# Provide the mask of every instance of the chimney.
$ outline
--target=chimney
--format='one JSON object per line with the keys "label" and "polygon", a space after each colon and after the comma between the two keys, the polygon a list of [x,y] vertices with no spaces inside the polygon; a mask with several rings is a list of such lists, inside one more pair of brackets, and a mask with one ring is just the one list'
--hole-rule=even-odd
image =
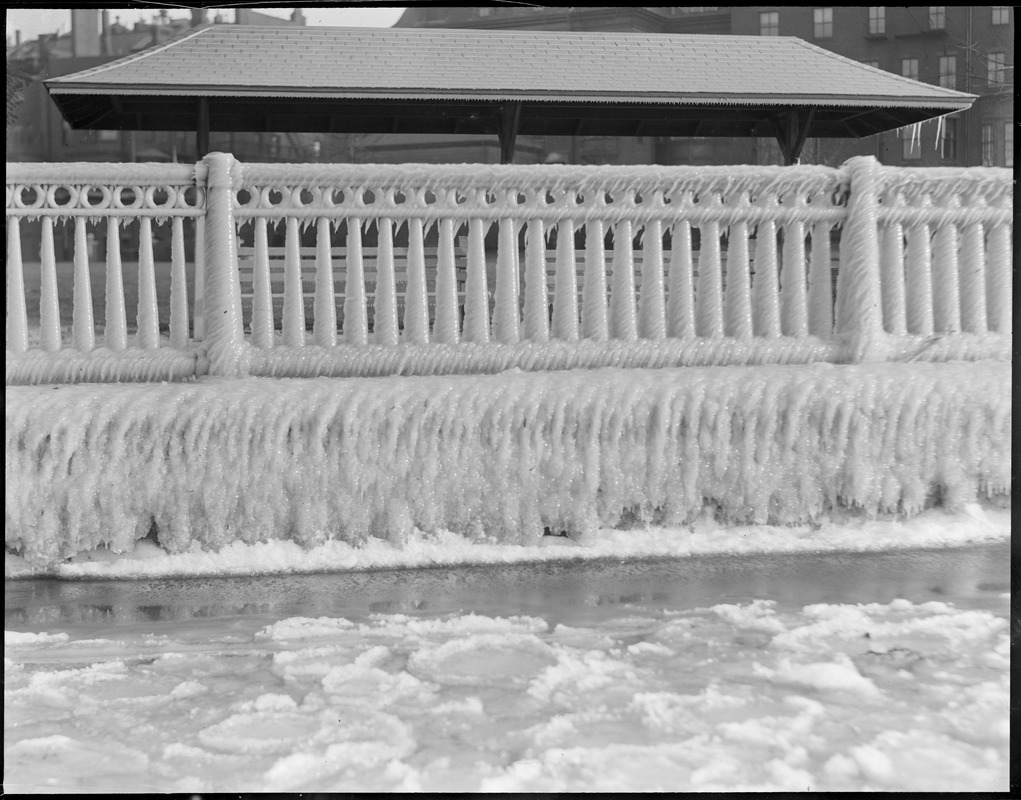
{"label": "chimney", "polygon": [[72,54],[76,57],[100,55],[101,50],[100,43],[100,18],[99,9],[79,9],[71,10],[71,26]]}
{"label": "chimney", "polygon": [[206,13],[205,9],[191,9],[191,23],[193,27],[202,25],[206,23]]}
{"label": "chimney", "polygon": [[15,46],[16,46],[20,45],[21,41],[21,31],[16,29],[15,34]]}
{"label": "chimney", "polygon": [[292,23],[295,25],[303,26],[306,24],[302,9],[298,8],[294,10],[291,16]]}
{"label": "chimney", "polygon": [[112,44],[109,17],[109,10],[103,9],[101,13],[101,54],[107,56],[112,55]]}

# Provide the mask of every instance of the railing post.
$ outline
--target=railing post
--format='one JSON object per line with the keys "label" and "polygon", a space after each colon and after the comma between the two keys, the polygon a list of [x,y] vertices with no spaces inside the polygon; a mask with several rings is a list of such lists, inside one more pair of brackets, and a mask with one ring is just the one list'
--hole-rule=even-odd
{"label": "railing post", "polygon": [[240,283],[237,263],[236,228],[233,210],[236,174],[239,166],[232,155],[218,152],[206,155],[203,160],[207,169],[206,188],[206,214],[204,228],[204,336],[209,364],[208,375],[238,377],[248,374],[246,354],[248,349],[243,339],[242,315],[240,300]]}
{"label": "railing post", "polygon": [[853,363],[883,360],[884,344],[879,256],[879,164],[873,156],[859,156],[848,160],[844,165],[849,174],[849,187],[848,216],[841,238],[841,259],[837,285],[837,310],[836,331],[846,336],[848,341],[848,360]]}

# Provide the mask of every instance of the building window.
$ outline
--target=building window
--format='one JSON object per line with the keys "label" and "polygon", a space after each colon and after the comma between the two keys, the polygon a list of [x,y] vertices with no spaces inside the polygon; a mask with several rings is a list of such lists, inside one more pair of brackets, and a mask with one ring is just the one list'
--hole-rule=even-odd
{"label": "building window", "polygon": [[1006,122],[1004,125],[1004,167],[1013,167],[1013,122]]}
{"label": "building window", "polygon": [[929,7],[929,26],[931,30],[943,30],[946,26],[946,7]]}
{"label": "building window", "polygon": [[772,12],[760,12],[760,36],[779,36],[779,12],[774,11]]}
{"label": "building window", "polygon": [[872,67],[878,69],[879,69],[879,62],[874,60],[870,61],[868,61],[862,62],[867,66]]}
{"label": "building window", "polygon": [[919,77],[919,60],[916,58],[903,58],[901,66],[902,70],[902,76],[918,81]]}
{"label": "building window", "polygon": [[902,156],[903,160],[916,160],[921,158],[921,145],[920,126],[914,125],[899,129],[899,135],[901,139],[902,147]]}
{"label": "building window", "polygon": [[885,7],[868,7],[869,34],[885,34]]}
{"label": "building window", "polygon": [[98,141],[107,142],[115,142],[119,141],[120,135],[120,131],[116,130],[98,130],[96,134]]}
{"label": "building window", "polygon": [[1010,7],[1004,6],[992,6],[992,25],[1004,25],[1009,24]]}
{"label": "building window", "polygon": [[956,66],[956,56],[941,56],[939,59],[939,74],[938,85],[944,88],[953,89],[957,89]]}
{"label": "building window", "polygon": [[949,117],[942,120],[940,147],[941,157],[946,160],[956,161],[958,157],[957,149],[958,135],[958,119]]}
{"label": "building window", "polygon": [[995,166],[995,154],[994,147],[995,143],[994,139],[993,126],[990,124],[985,124],[981,126],[981,148],[982,166]]}
{"label": "building window", "polygon": [[997,85],[1005,83],[1005,54],[1002,52],[990,52],[988,59],[988,81],[991,85],[995,84]]}
{"label": "building window", "polygon": [[818,39],[825,38],[832,38],[833,34],[833,7],[814,9],[814,37]]}

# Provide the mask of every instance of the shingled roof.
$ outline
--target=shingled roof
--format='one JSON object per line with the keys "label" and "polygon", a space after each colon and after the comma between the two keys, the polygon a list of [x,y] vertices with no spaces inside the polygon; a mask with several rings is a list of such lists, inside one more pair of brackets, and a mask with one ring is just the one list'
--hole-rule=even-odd
{"label": "shingled roof", "polygon": [[809,136],[864,136],[970,107],[974,96],[915,81],[863,65],[793,37],[774,37],[444,29],[393,29],[212,25],[192,30],[150,50],[101,66],[45,81],[51,94],[73,127],[172,129],[195,129],[197,98],[233,98],[210,104],[210,127],[215,130],[296,130],[495,133],[510,123],[495,110],[514,104],[518,132],[542,134],[585,133],[612,135],[773,135],[776,122],[769,117],[787,109],[814,109]]}

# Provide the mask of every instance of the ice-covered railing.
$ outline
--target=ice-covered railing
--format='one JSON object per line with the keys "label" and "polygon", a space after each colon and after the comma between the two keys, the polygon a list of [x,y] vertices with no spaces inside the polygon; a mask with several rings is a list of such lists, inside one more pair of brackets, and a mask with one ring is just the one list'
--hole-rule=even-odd
{"label": "ice-covered railing", "polygon": [[[216,152],[197,165],[8,165],[8,383],[79,380],[163,380],[198,375],[332,376],[465,373],[609,366],[656,366],[1011,358],[1012,173],[1004,169],[886,169],[870,158],[854,158],[841,167],[587,167],[565,166],[243,164]],[[85,226],[105,222],[109,231],[137,221],[140,233],[138,330],[134,347],[128,347],[117,236],[107,236],[104,347],[96,347]],[[25,219],[42,219],[40,345],[29,347],[19,224]],[[163,219],[174,227],[169,346],[159,346],[150,225]],[[63,219],[76,228],[71,343],[63,342],[52,246],[53,226]],[[183,226],[190,217],[196,226],[194,340],[189,340]],[[253,251],[251,311],[242,303],[238,256],[241,241]],[[285,252],[281,298],[273,298],[268,255],[271,243]],[[314,288],[310,314],[303,303],[310,282]]]}
{"label": "ice-covered railing", "polygon": [[[7,383],[140,380],[169,380],[196,374],[201,352],[192,342],[187,287],[187,267],[192,263],[201,282],[204,208],[204,165],[150,164],[7,164],[6,181],[7,249]],[[169,298],[158,298],[153,242],[153,225],[170,225],[171,260]],[[56,232],[72,238],[73,264],[69,282],[56,258],[55,237]],[[39,318],[29,319],[25,278],[27,270],[38,271]],[[131,225],[137,226],[138,244],[137,264],[124,263],[120,237]],[[185,251],[185,224],[195,225],[195,251],[190,258]],[[169,306],[169,337],[161,336],[159,307]],[[134,319],[130,320],[125,299],[126,284],[137,297]],[[93,280],[103,274],[102,306],[93,303],[100,286]],[[25,236],[25,227],[39,221],[38,238]],[[105,254],[94,253],[93,241],[106,238]],[[197,309],[194,334],[201,336],[201,309]],[[65,324],[70,306],[70,331]]]}

